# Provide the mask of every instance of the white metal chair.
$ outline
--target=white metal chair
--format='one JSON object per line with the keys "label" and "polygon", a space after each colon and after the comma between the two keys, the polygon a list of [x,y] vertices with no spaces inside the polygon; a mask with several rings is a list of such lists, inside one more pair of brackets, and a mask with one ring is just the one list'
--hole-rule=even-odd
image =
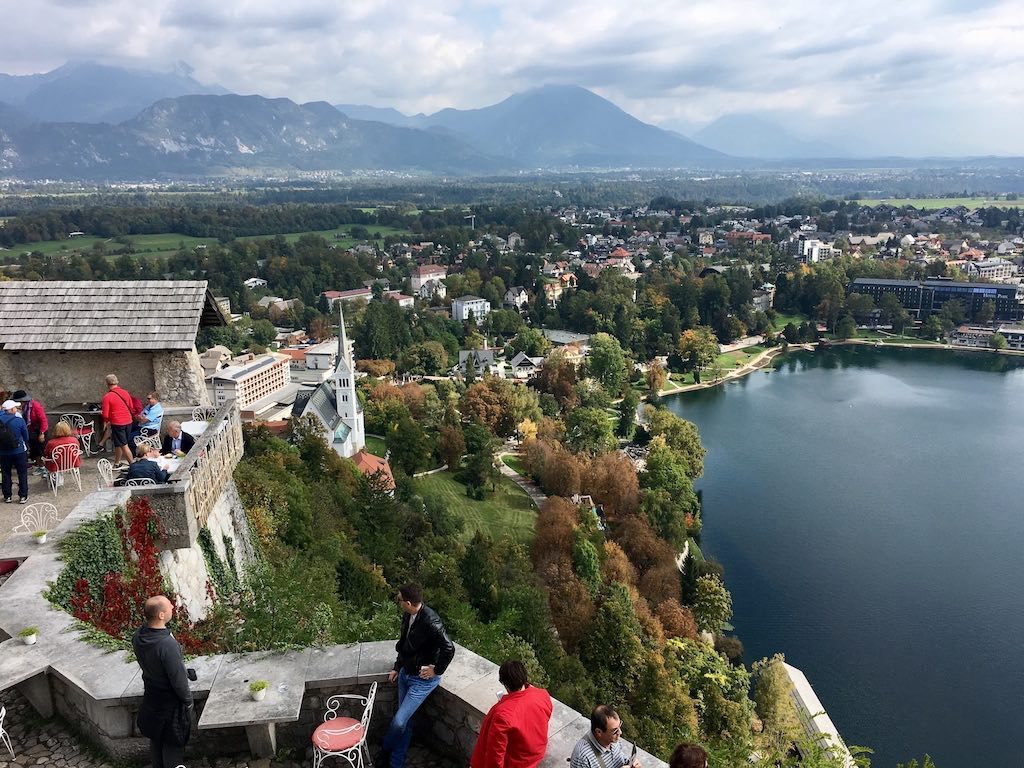
{"label": "white metal chair", "polygon": [[60,421],[66,423],[71,427],[73,435],[77,437],[82,447],[82,451],[84,455],[89,456],[97,452],[92,447],[92,441],[95,431],[91,421],[87,423],[83,416],[74,413],[61,416]]}
{"label": "white metal chair", "polygon": [[[328,699],[323,723],[313,732],[312,741],[314,750],[313,761],[313,768],[319,768],[326,757],[335,756],[345,759],[352,768],[364,768],[369,759],[366,747],[366,739],[376,693],[377,683],[373,682],[370,687],[367,696],[344,694],[332,696]],[[355,700],[363,704],[363,711],[359,720],[348,717],[337,717],[337,712],[345,699]]]}
{"label": "white metal chair", "polygon": [[217,407],[207,406],[198,406],[193,408],[192,415],[192,421],[209,421],[217,414]]}
{"label": "white metal chair", "polygon": [[97,461],[97,468],[100,478],[97,484],[98,490],[105,490],[113,487],[114,477],[114,472],[112,463],[108,459],[102,458]]}
{"label": "white metal chair", "polygon": [[149,436],[137,436],[134,440],[136,448],[143,444],[154,448],[158,451],[161,447],[159,437]]}
{"label": "white metal chair", "polygon": [[80,469],[76,464],[80,459],[81,452],[77,445],[69,444],[55,446],[50,458],[56,468],[50,471],[48,477],[55,497],[58,487],[63,484],[65,475],[71,475],[75,480],[80,493],[82,490]]}
{"label": "white metal chair", "polygon": [[4,705],[0,705],[0,739],[8,749],[13,760],[15,755],[8,732],[4,729],[4,721],[6,714],[6,708]]}
{"label": "white metal chair", "polygon": [[133,478],[125,481],[125,486],[128,487],[155,486],[157,484],[150,478]]}
{"label": "white metal chair", "polygon": [[21,512],[20,523],[12,529],[12,532],[25,531],[30,533],[41,530],[49,531],[59,523],[59,518],[56,506],[48,502],[38,502],[24,507]]}

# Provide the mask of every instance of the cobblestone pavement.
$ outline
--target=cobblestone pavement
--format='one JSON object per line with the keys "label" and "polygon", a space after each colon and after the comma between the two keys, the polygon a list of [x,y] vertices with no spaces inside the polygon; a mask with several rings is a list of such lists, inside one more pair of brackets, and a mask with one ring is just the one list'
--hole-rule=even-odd
{"label": "cobblestone pavement", "polygon": [[[88,749],[56,719],[49,721],[42,720],[18,692],[14,689],[0,692],[0,704],[5,705],[7,712],[2,725],[10,736],[15,755],[13,761],[4,745],[0,743],[0,768],[27,768],[31,766],[45,766],[49,768],[125,768],[128,764],[107,762],[92,749]],[[187,768],[307,768],[312,765],[311,751],[307,750],[301,759],[251,759],[246,756],[188,759]],[[408,753],[407,768],[464,768],[466,764],[434,753],[420,745],[414,744]],[[349,768],[346,762],[335,759],[335,765]],[[371,747],[370,754],[375,757],[377,749]],[[324,765],[334,768],[329,759]]]}

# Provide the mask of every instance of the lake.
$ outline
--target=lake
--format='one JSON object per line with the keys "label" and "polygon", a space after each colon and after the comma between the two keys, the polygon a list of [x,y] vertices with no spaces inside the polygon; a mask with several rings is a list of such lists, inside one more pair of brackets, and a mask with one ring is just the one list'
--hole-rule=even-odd
{"label": "lake", "polygon": [[873,767],[889,768],[929,752],[939,768],[1007,768],[1024,764],[1017,737],[1024,714],[1024,460],[1024,364],[1017,358],[981,354],[845,346],[825,352],[789,354],[771,369],[722,386],[667,399],[671,410],[697,424],[707,451],[704,477],[696,483],[704,498],[703,552],[721,562],[734,600],[734,625],[745,646],[747,663],[778,652],[804,671],[846,742],[874,748]]}

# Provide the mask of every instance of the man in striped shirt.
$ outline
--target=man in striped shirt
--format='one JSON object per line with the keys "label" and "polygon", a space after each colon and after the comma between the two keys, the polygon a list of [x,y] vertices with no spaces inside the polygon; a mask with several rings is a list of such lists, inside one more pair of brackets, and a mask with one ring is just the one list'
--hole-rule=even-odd
{"label": "man in striped shirt", "polygon": [[577,742],[570,759],[570,768],[623,768],[628,765],[632,768],[640,768],[639,759],[625,755],[619,740],[621,735],[621,721],[618,714],[611,706],[599,705],[591,713],[591,731]]}

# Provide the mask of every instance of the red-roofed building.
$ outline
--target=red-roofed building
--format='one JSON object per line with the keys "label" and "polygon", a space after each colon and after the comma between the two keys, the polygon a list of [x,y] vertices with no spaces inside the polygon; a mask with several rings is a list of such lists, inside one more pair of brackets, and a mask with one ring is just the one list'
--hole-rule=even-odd
{"label": "red-roofed building", "polygon": [[393,472],[387,459],[376,456],[363,449],[351,457],[360,473],[368,477],[379,473],[383,482],[383,487],[393,494],[396,488]]}

